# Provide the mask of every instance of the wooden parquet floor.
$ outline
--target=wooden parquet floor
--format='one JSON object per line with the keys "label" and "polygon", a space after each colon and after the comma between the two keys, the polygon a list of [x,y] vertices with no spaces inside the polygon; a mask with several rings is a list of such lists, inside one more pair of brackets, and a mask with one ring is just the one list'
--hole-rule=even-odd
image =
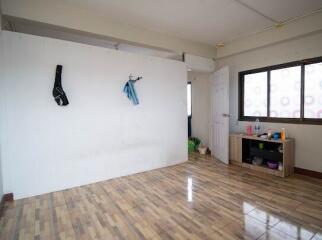
{"label": "wooden parquet floor", "polygon": [[203,239],[258,239],[262,240],[275,239],[322,239],[322,181],[298,175],[294,175],[284,179],[277,177],[254,172],[237,166],[226,166],[213,159],[195,154],[190,156],[189,162],[178,165],[155,170],[61,191],[15,201],[6,205],[6,211],[0,221],[0,240],[10,240],[15,239],[28,240],[77,239],[100,240],[121,239],[129,240],[136,239]]}

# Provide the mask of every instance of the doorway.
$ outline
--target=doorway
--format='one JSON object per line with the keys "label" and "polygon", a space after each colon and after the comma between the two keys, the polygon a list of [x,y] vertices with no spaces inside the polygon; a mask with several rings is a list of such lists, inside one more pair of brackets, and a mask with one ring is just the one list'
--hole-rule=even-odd
{"label": "doorway", "polygon": [[211,83],[211,110],[212,114],[211,119],[211,151],[213,156],[224,163],[229,164],[229,108],[229,67],[224,67],[215,72],[212,76]]}

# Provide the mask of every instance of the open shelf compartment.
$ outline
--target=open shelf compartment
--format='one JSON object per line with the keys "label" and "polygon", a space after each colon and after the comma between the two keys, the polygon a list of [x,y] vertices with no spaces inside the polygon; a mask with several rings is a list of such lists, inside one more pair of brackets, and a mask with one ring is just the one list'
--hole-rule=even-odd
{"label": "open shelf compartment", "polygon": [[[262,165],[254,165],[255,168],[256,167],[261,168],[265,168],[266,170],[279,171],[278,169],[270,169],[267,165],[267,161],[273,161],[277,163],[277,165],[280,161],[283,165],[283,153],[278,150],[282,148],[282,143],[275,142],[271,142],[249,139],[242,139],[243,150],[242,157],[242,163],[249,164],[253,165],[252,162],[255,156],[263,159],[263,161]],[[260,146],[261,145],[264,147],[260,148]]]}

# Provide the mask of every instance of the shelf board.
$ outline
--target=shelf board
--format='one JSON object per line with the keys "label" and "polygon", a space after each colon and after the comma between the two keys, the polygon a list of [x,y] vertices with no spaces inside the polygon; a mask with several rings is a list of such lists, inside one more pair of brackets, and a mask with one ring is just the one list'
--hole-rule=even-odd
{"label": "shelf board", "polygon": [[289,138],[288,138],[285,140],[278,139],[280,140],[269,139],[271,140],[262,138],[255,136],[250,136],[242,133],[238,134],[240,133],[233,133],[235,134],[231,134],[229,135],[237,136],[242,138],[255,140],[269,142],[278,143],[282,143],[280,144],[287,142],[293,141],[293,139]]}
{"label": "shelf board", "polygon": [[274,170],[276,169],[271,169],[266,166],[263,165],[259,166],[247,163],[242,163],[242,166],[255,170],[270,174],[277,176],[283,177],[284,175],[284,171],[279,171],[278,169]]}

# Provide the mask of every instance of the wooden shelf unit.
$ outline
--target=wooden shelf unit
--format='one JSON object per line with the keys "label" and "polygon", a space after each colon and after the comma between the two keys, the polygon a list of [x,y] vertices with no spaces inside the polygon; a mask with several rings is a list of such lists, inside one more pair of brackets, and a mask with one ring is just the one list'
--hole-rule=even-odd
{"label": "wooden shelf unit", "polygon": [[[230,135],[230,142],[229,140],[230,149],[229,151],[230,163],[252,169],[258,171],[270,174],[277,176],[284,177],[294,174],[294,151],[295,143],[294,139],[289,138],[285,140],[273,140],[263,139],[259,137],[253,136],[249,136],[242,134],[235,133]],[[283,167],[282,171],[278,170],[271,169],[264,165],[258,166],[253,164],[249,162],[249,157],[247,160],[245,153],[250,150],[246,149],[246,143],[253,144],[257,144],[261,142],[266,143],[272,146],[280,144],[283,146],[283,150],[282,157],[278,156],[278,152],[272,152],[270,155],[274,157],[276,154],[276,161],[283,161]],[[253,152],[256,152],[256,149],[253,149]],[[267,151],[269,150],[263,150],[263,152]]]}

